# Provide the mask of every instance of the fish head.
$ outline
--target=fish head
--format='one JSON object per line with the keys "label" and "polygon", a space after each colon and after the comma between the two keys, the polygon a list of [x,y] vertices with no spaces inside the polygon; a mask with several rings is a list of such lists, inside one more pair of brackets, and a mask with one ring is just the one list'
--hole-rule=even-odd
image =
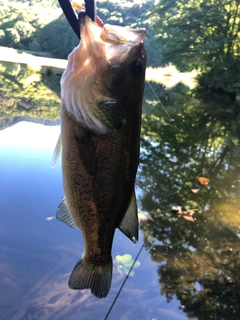
{"label": "fish head", "polygon": [[145,76],[146,62],[146,54],[143,41],[144,41],[146,29],[134,29],[106,24],[101,28],[89,18],[85,13],[80,13],[80,32],[81,40],[79,46],[75,48],[68,58],[68,65],[61,79],[62,98],[68,111],[72,113],[76,119],[88,128],[97,132],[103,134],[117,130],[126,122],[131,109],[130,110],[131,99],[140,100],[137,104],[141,107]]}

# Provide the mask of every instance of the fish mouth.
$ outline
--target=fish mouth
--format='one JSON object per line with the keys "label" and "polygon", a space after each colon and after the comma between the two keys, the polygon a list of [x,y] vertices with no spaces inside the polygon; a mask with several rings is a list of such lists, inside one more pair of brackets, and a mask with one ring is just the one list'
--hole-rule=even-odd
{"label": "fish mouth", "polygon": [[72,114],[77,122],[81,123],[87,128],[101,134],[105,134],[119,129],[126,121],[125,101],[128,96],[130,91],[133,93],[134,89],[139,83],[144,81],[146,58],[143,41],[146,33],[146,29],[132,29],[124,27],[108,25],[101,27],[91,20],[84,12],[80,12],[79,16],[80,26],[80,34],[81,40],[79,45],[69,54],[67,67],[62,76],[61,81],[61,97],[66,110]]}
{"label": "fish mouth", "polygon": [[83,47],[87,56],[94,57],[97,61],[99,58],[105,60],[113,66],[117,66],[123,62],[126,59],[131,48],[138,44],[143,43],[146,33],[146,29],[143,28],[139,29],[134,29],[113,25],[106,24],[101,27],[99,26],[89,18],[85,12],[80,12],[79,16],[80,24],[80,35]]}

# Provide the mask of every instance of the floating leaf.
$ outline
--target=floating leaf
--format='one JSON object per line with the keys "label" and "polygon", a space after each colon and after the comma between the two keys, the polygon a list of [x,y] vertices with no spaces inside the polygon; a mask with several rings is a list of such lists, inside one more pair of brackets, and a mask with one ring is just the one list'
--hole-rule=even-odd
{"label": "floating leaf", "polygon": [[172,206],[171,210],[172,212],[173,213],[178,214],[182,214],[182,210],[180,206]]}
{"label": "floating leaf", "polygon": [[148,214],[146,211],[142,211],[138,212],[138,219],[141,221],[145,221],[149,219]]}
{"label": "floating leaf", "polygon": [[123,266],[127,268],[131,268],[132,265],[134,260],[133,259],[123,264]]}
{"label": "floating leaf", "polygon": [[51,220],[55,219],[55,217],[53,216],[48,216],[50,217],[46,217],[46,220],[50,221]]}
{"label": "floating leaf", "polygon": [[117,270],[120,274],[124,274],[124,271],[122,266],[120,264],[117,268]]}
{"label": "floating leaf", "polygon": [[137,260],[134,265],[134,268],[137,268],[141,266],[141,262]]}
{"label": "floating leaf", "polygon": [[194,218],[190,215],[183,215],[183,218],[187,220],[188,221],[195,222]]}
{"label": "floating leaf", "polygon": [[123,256],[117,255],[115,258],[118,263],[121,263],[122,257]]}
{"label": "floating leaf", "polygon": [[132,261],[132,255],[130,254],[124,254],[121,258],[121,262],[122,264],[126,264]]}
{"label": "floating leaf", "polygon": [[199,191],[199,189],[192,189],[190,190],[194,193],[198,193]]}
{"label": "floating leaf", "polygon": [[[119,265],[117,267],[117,271],[121,274],[123,274],[128,275],[129,271],[131,268],[134,262],[133,258],[132,260],[132,255],[128,254],[122,255],[124,256],[117,255],[115,259],[116,259],[117,263],[119,263]],[[137,268],[141,265],[140,261],[136,261],[133,267],[133,268]],[[129,275],[129,276],[133,277],[135,273],[132,269]]]}
{"label": "floating leaf", "polygon": [[211,180],[205,177],[198,177],[198,181],[203,185],[207,185],[210,181]]}
{"label": "floating leaf", "polygon": [[129,275],[129,277],[133,277],[135,275],[135,271],[133,270],[132,269]]}

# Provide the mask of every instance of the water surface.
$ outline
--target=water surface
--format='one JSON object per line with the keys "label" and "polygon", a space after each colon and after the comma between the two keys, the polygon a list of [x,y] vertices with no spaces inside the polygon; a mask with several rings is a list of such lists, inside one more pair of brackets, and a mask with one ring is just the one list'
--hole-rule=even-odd
{"label": "water surface", "polygon": [[[156,90],[170,117],[165,112],[148,90],[145,95],[142,134],[142,148],[139,174],[137,180],[139,209],[149,219],[140,223],[140,240],[135,246],[118,229],[115,235],[112,252],[114,260],[112,285],[108,298],[99,300],[90,294],[89,290],[75,291],[68,288],[68,278],[76,262],[82,254],[83,244],[81,233],[54,219],[54,215],[63,195],[61,172],[61,165],[50,168],[52,153],[60,131],[59,124],[59,75],[35,73],[24,65],[7,63],[0,64],[0,205],[0,309],[1,319],[52,319],[104,319],[125,278],[124,265],[119,265],[116,259],[117,255],[131,254],[134,260],[146,238],[144,246],[137,260],[141,263],[134,271],[134,275],[127,280],[108,318],[125,320],[130,319],[239,319],[240,313],[239,302],[240,230],[239,193],[240,187],[239,148],[239,103],[232,104],[227,98],[192,91],[180,84],[171,90],[165,90],[159,85]],[[173,206],[179,206],[181,210],[172,210]]]}

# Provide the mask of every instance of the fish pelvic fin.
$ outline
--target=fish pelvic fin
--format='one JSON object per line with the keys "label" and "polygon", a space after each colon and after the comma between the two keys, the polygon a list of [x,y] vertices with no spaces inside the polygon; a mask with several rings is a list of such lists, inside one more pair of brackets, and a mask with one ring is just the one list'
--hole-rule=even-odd
{"label": "fish pelvic fin", "polygon": [[75,229],[79,229],[79,228],[76,224],[76,223],[73,218],[68,209],[65,198],[63,198],[63,199],[57,210],[56,215],[56,219],[65,223],[70,227]]}
{"label": "fish pelvic fin", "polygon": [[137,207],[135,191],[133,191],[130,203],[126,213],[118,227],[132,242],[136,243],[138,240],[138,222]]}
{"label": "fish pelvic fin", "polygon": [[95,265],[91,263],[85,262],[84,258],[80,259],[75,266],[70,276],[68,284],[70,289],[80,290],[87,289],[91,289],[91,293],[96,297],[101,299],[106,297],[109,292],[111,284],[112,274],[112,258],[110,257],[108,264],[102,265]]}

